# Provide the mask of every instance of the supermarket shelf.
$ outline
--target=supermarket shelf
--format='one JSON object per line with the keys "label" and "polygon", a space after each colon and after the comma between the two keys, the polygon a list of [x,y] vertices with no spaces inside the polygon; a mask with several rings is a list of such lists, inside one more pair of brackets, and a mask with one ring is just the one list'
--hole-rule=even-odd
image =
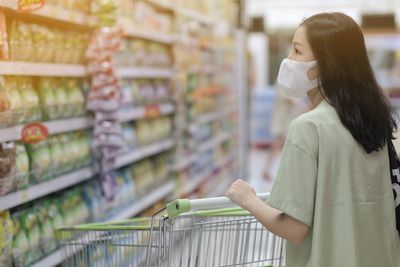
{"label": "supermarket shelf", "polygon": [[175,12],[180,15],[190,18],[204,24],[208,25],[212,25],[214,22],[214,20],[210,17],[202,14],[193,10],[186,8],[181,7],[177,7],[176,9],[175,7]]}
{"label": "supermarket shelf", "polygon": [[201,173],[193,178],[185,185],[183,189],[179,194],[180,195],[185,195],[189,194],[198,188],[205,180],[208,177],[213,173],[214,169],[209,169]]}
{"label": "supermarket shelf", "polygon": [[192,192],[196,189],[213,173],[215,169],[218,169],[223,167],[233,160],[234,156],[231,155],[224,158],[220,161],[215,168],[209,169],[201,173],[193,178],[188,184],[184,186],[183,190],[178,194],[183,195],[184,195],[188,194]]}
{"label": "supermarket shelf", "polygon": [[7,75],[30,76],[48,76],[71,77],[82,77],[86,76],[86,70],[83,65],[65,64],[40,63],[24,62],[14,62],[0,61],[0,75]]}
{"label": "supermarket shelf", "polygon": [[[0,211],[7,210],[28,202],[58,191],[87,180],[97,173],[90,166],[58,177],[54,179],[33,186],[27,189],[8,194],[0,197]],[[139,149],[135,150],[131,153],[120,156],[117,160],[118,167],[121,167],[139,160],[159,153],[173,147],[174,143],[173,139],[168,139],[161,142]]]}
{"label": "supermarket shelf", "polygon": [[[29,14],[31,14],[42,17],[47,19],[56,20],[64,22],[76,24],[84,26],[88,26],[91,19],[87,14],[78,11],[65,9],[61,7],[55,6],[50,4],[46,4],[41,8],[34,11],[29,11]],[[10,9],[15,12],[19,12],[18,9],[18,1],[14,0],[0,0],[0,7]]]}
{"label": "supermarket shelf", "polygon": [[156,154],[160,153],[173,147],[175,143],[173,139],[171,138],[170,138],[163,141],[138,149],[136,149],[129,153],[119,156],[116,160],[115,164],[116,168],[119,168],[130,164],[137,161]]}
{"label": "supermarket shelf", "polygon": [[[63,133],[85,129],[92,127],[93,123],[90,117],[80,117],[76,118],[64,119],[46,122],[42,123],[47,127],[50,135],[58,134]],[[145,107],[138,107],[136,108],[131,108],[119,111],[118,115],[121,122],[126,122],[146,117],[146,112]],[[12,141],[21,140],[21,132],[24,125],[18,125],[18,126],[0,129],[0,142]],[[175,111],[175,107],[172,103],[160,104],[160,115],[167,115],[172,113]]]}
{"label": "supermarket shelf", "polygon": [[[82,117],[80,118],[75,118],[58,120],[46,122],[43,123],[48,130],[50,135],[58,134],[63,133],[79,130],[90,128],[93,125],[89,117]],[[24,125],[19,125],[17,126],[0,129],[0,142],[12,141],[16,141],[21,139],[21,132]]]}
{"label": "supermarket shelf", "polygon": [[168,79],[173,78],[175,73],[173,69],[167,68],[121,68],[117,70],[117,75],[121,78],[163,78]]}
{"label": "supermarket shelf", "polygon": [[[175,184],[172,180],[162,185],[150,193],[138,200],[137,203],[126,209],[114,216],[108,221],[115,221],[127,219],[133,217],[147,208],[156,202],[166,197],[171,193],[172,193],[175,187]],[[56,251],[32,265],[31,267],[44,267],[42,266],[50,267],[55,266],[61,264],[63,259],[62,255],[61,250],[56,250]],[[69,250],[67,254],[71,255],[75,254],[78,250],[78,246],[76,246]],[[85,240],[93,237],[86,236]]]}
{"label": "supermarket shelf", "polygon": [[7,210],[16,207],[20,205],[47,195],[61,190],[89,179],[94,175],[95,175],[95,171],[89,167],[88,167],[70,173],[51,180],[33,186],[27,189],[8,194],[0,197],[0,211]]}
{"label": "supermarket shelf", "polygon": [[123,29],[125,36],[138,38],[160,43],[170,45],[174,43],[176,38],[173,35],[164,33],[159,33],[155,32],[138,30],[133,27],[128,27],[124,26]]}
{"label": "supermarket shelf", "polygon": [[[119,111],[118,117],[120,122],[126,122],[131,121],[136,119],[145,118],[146,114],[146,107],[138,107],[136,108],[130,108]],[[174,105],[170,103],[165,103],[167,104],[162,104],[158,107],[160,107],[160,115],[166,115],[171,114],[175,111],[175,107]]]}
{"label": "supermarket shelf", "polygon": [[233,132],[224,132],[218,135],[214,138],[210,140],[205,142],[199,146],[200,151],[205,151],[209,149],[211,149],[224,142],[228,140],[233,136]]}
{"label": "supermarket shelf", "polygon": [[178,172],[186,168],[192,164],[192,163],[196,161],[197,157],[196,155],[192,154],[191,156],[182,158],[179,162],[174,165],[172,169]]}
{"label": "supermarket shelf", "polygon": [[166,197],[173,192],[175,187],[175,183],[172,181],[170,181],[157,188],[143,197],[138,200],[137,200],[135,204],[122,211],[116,215],[111,218],[110,221],[122,220],[125,219],[133,217],[141,212],[153,204],[162,199]]}

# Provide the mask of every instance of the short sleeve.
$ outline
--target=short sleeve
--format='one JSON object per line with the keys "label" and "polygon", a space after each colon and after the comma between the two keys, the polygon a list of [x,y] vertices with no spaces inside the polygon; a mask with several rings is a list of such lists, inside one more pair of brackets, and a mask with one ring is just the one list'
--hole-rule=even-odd
{"label": "short sleeve", "polygon": [[308,125],[304,123],[298,123],[296,122],[291,124],[282,154],[281,160],[276,179],[273,186],[271,193],[266,202],[270,206],[275,208],[306,224],[311,227],[313,223],[313,218],[315,202],[315,193],[317,177],[317,165],[316,146],[315,144],[318,140],[312,125]]}

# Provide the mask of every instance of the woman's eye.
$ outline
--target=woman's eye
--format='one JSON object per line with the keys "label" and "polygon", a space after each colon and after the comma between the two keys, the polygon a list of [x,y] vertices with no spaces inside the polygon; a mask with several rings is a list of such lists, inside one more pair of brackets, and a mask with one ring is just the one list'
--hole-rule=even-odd
{"label": "woman's eye", "polygon": [[294,52],[295,50],[295,54],[299,54],[298,48],[297,50],[295,47]]}

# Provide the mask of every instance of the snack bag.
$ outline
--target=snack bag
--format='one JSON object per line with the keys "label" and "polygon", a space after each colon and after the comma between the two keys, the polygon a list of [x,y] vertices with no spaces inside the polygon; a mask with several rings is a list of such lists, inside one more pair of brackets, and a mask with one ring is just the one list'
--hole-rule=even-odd
{"label": "snack bag", "polygon": [[51,171],[52,161],[47,139],[42,141],[34,144],[29,144],[26,146],[29,154],[30,164],[30,168],[32,172],[32,176],[35,182],[40,182],[49,179],[51,176]]}
{"label": "snack bag", "polygon": [[6,90],[5,85],[4,78],[0,76],[0,127],[6,127],[12,124],[11,108],[12,109],[11,103],[10,96]]}
{"label": "snack bag", "polygon": [[[54,236],[56,236],[56,229],[57,229],[65,225],[65,222],[63,217],[60,211],[59,206],[59,200],[55,199],[50,199],[48,203],[47,204],[47,201],[45,205],[48,212],[48,218],[51,224],[51,226],[54,232]],[[56,244],[55,239],[54,241],[53,240],[55,246]]]}
{"label": "snack bag", "polygon": [[55,250],[57,246],[55,235],[55,231],[53,227],[49,216],[49,212],[50,200],[46,199],[36,203],[34,208],[38,219],[40,232],[40,247],[44,255],[48,254]]}
{"label": "snack bag", "polygon": [[18,90],[18,86],[17,79],[14,78],[16,77],[9,76],[4,78],[4,90],[8,93],[8,97],[10,104],[11,117],[10,115],[11,120],[11,124],[18,124],[22,122],[23,122],[22,103],[22,98],[20,93]]}
{"label": "snack bag", "polygon": [[25,145],[21,144],[22,143],[17,143],[16,146],[16,165],[15,178],[14,189],[17,190],[24,189],[28,187],[29,185],[29,169],[30,165],[29,156],[27,151]]}
{"label": "snack bag", "polygon": [[2,211],[4,212],[0,212],[0,266],[12,266],[12,254],[13,234],[13,224],[10,216],[9,211]]}
{"label": "snack bag", "polygon": [[21,218],[21,222],[25,232],[28,238],[29,246],[29,259],[30,259],[29,263],[31,263],[35,262],[41,258],[42,256],[42,252],[40,246],[40,230],[37,215],[34,209],[31,208],[26,210],[23,214]]}
{"label": "snack bag", "polygon": [[67,103],[68,105],[67,98],[67,90],[64,85],[62,81],[59,79],[58,79],[54,81],[55,89],[54,91],[57,105],[56,109],[57,111],[57,116],[58,118],[62,118],[67,117],[68,113],[68,108]]}
{"label": "snack bag", "polygon": [[67,113],[67,117],[68,116],[76,117],[85,115],[85,97],[80,87],[80,81],[77,79],[68,79],[65,81],[66,85],[67,107],[69,109]]}
{"label": "snack bag", "polygon": [[33,81],[32,78],[28,77],[22,77],[20,78],[19,79],[19,88],[18,88],[21,95],[22,101],[22,105],[24,109],[24,117],[26,118],[26,122],[30,122],[40,120],[41,118],[40,101],[38,93],[35,89],[33,85]]}
{"label": "snack bag", "polygon": [[13,247],[12,251],[13,259],[13,267],[23,267],[27,265],[32,262],[29,251],[30,249],[30,244],[26,232],[24,228],[23,220],[22,218],[24,211],[17,211],[12,214],[13,228]]}
{"label": "snack bag", "polygon": [[57,101],[56,96],[54,92],[55,86],[54,82],[54,78],[40,78],[39,81],[38,88],[41,107],[42,107],[43,117],[46,120],[51,120],[57,118],[57,112],[56,107]]}
{"label": "snack bag", "polygon": [[10,56],[11,60],[18,61],[31,61],[33,58],[33,54],[34,52],[32,44],[33,40],[32,39],[32,34],[30,25],[21,21],[14,19],[11,23],[9,29],[9,33],[10,37],[9,38]]}
{"label": "snack bag", "polygon": [[16,155],[15,144],[14,142],[7,142],[0,144],[0,196],[8,193],[12,190],[15,177],[15,159]]}

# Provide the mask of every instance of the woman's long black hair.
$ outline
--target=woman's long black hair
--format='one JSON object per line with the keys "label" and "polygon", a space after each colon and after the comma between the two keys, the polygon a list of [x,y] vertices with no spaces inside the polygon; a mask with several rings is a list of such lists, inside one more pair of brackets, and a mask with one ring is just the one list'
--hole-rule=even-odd
{"label": "woman's long black hair", "polygon": [[335,108],[342,123],[367,153],[382,150],[389,138],[394,139],[393,132],[397,129],[395,120],[397,115],[377,83],[368,59],[363,35],[360,28],[353,19],[342,13],[321,13],[308,18],[300,25],[306,28],[307,36],[312,50],[317,60],[323,97]]}

